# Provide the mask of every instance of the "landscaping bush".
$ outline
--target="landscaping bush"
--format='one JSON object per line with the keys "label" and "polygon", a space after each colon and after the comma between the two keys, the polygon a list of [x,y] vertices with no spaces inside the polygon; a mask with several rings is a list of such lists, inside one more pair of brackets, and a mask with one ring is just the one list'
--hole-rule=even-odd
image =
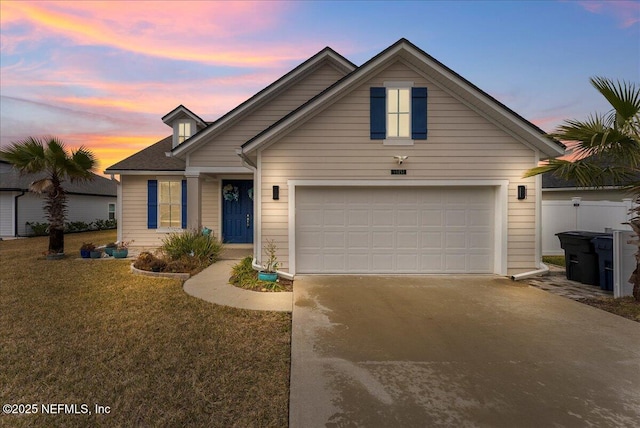
{"label": "landscaping bush", "polygon": [[[241,288],[259,291],[291,291],[280,282],[272,282],[262,281],[258,279],[258,272],[252,268],[252,256],[248,256],[232,267],[232,275],[229,281],[232,284]],[[287,286],[291,286],[290,281],[289,280]]]}
{"label": "landscaping bush", "polygon": [[25,222],[26,226],[30,228],[31,232],[32,233],[28,233],[29,236],[45,236],[49,234],[49,224],[45,222],[46,223],[34,222]]}
{"label": "landscaping bush", "polygon": [[157,257],[149,252],[141,252],[134,263],[134,267],[138,269],[147,271],[160,272],[165,270],[167,265],[166,261],[162,259]]}
{"label": "landscaping bush", "polygon": [[207,266],[218,260],[219,255],[222,250],[222,245],[214,236],[202,234],[200,231],[192,230],[188,230],[183,232],[172,233],[163,239],[161,249],[169,258],[170,260],[175,261],[185,257],[190,257],[194,258],[201,264]]}
{"label": "landscaping bush", "polygon": [[[97,219],[93,222],[87,223],[83,221],[65,222],[64,231],[66,233],[73,233],[90,231],[95,230],[106,230],[115,229],[117,226],[117,220],[105,220]],[[49,233],[49,223],[45,222],[26,222],[25,225],[31,230],[26,232],[28,236],[47,236]]]}

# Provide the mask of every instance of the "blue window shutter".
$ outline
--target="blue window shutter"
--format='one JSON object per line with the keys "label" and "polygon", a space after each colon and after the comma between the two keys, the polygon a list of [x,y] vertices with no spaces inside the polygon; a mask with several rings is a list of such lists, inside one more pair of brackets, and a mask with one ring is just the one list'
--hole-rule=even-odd
{"label": "blue window shutter", "polygon": [[181,184],[182,190],[181,200],[182,204],[181,215],[181,226],[184,230],[187,226],[187,182],[186,180],[182,180]]}
{"label": "blue window shutter", "polygon": [[158,203],[157,199],[158,193],[158,184],[157,180],[148,180],[148,202],[147,200],[148,208],[148,214],[147,225],[148,229],[157,229],[157,215]]}
{"label": "blue window shutter", "polygon": [[412,90],[412,139],[427,139],[427,87],[414,87]]}
{"label": "blue window shutter", "polygon": [[386,139],[386,88],[382,87],[370,87],[370,139]]}

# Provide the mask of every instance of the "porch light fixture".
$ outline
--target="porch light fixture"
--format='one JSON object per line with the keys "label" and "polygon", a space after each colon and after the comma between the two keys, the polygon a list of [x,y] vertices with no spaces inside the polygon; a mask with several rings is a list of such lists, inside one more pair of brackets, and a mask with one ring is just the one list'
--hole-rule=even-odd
{"label": "porch light fixture", "polygon": [[522,200],[526,199],[526,186],[522,185],[518,185],[517,190],[517,198],[518,200]]}
{"label": "porch light fixture", "polygon": [[274,185],[272,189],[273,193],[273,200],[279,200],[279,187],[278,185]]}

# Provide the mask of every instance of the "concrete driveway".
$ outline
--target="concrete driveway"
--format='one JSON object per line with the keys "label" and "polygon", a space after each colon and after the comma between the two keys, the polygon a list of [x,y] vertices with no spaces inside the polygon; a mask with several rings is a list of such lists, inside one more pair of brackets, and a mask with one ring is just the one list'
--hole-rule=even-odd
{"label": "concrete driveway", "polygon": [[378,277],[336,276],[296,277],[294,295],[290,419],[290,427],[433,427],[438,426],[543,427],[637,427],[640,420],[640,324],[508,279],[488,276]]}

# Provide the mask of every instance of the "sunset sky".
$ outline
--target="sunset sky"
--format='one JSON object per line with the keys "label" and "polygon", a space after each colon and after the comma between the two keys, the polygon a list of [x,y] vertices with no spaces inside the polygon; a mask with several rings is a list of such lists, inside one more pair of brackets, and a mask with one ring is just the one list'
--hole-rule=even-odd
{"label": "sunset sky", "polygon": [[553,130],[563,119],[582,118],[593,112],[606,112],[607,104],[588,83],[589,77],[598,75],[635,82],[640,82],[640,1],[530,1],[312,2],[114,1],[0,1],[0,147],[30,136],[56,135],[73,148],[83,144],[93,150],[100,162],[99,171],[170,134],[171,130],[160,118],[181,103],[207,121],[214,120],[328,45],[359,66],[403,36],[547,132]]}

